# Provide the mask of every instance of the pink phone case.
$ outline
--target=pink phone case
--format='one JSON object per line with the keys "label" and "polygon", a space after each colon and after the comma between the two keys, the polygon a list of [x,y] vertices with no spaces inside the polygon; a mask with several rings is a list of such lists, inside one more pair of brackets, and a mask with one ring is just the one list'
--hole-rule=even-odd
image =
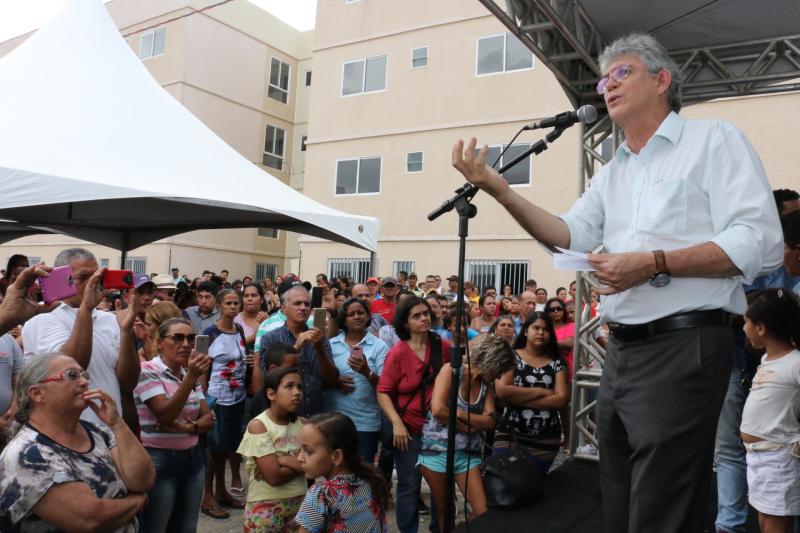
{"label": "pink phone case", "polygon": [[38,278],[44,300],[48,304],[58,300],[62,300],[73,296],[77,293],[74,281],[72,277],[72,268],[68,265],[60,267],[55,267],[46,278]]}

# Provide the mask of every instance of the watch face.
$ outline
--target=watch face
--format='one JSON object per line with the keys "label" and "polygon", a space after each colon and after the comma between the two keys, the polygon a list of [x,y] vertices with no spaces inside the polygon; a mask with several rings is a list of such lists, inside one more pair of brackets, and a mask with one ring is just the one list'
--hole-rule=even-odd
{"label": "watch face", "polygon": [[668,274],[661,272],[663,273],[658,273],[653,276],[650,281],[650,284],[655,287],[660,288],[669,285],[671,278]]}

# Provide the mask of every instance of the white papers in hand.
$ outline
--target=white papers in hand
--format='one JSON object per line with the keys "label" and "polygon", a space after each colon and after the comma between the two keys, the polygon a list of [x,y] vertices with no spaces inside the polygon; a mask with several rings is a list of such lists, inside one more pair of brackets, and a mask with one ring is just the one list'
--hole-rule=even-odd
{"label": "white papers in hand", "polygon": [[583,271],[595,271],[596,269],[590,265],[587,259],[587,254],[564,249],[559,247],[554,247],[561,253],[553,253],[553,265],[556,270]]}

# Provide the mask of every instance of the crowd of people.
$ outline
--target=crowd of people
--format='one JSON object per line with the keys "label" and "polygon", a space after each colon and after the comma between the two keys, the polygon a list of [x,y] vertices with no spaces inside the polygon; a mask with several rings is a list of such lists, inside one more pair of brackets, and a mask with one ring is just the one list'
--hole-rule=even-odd
{"label": "crowd of people", "polygon": [[[431,531],[445,530],[456,513],[446,498],[448,419],[455,408],[454,477],[469,507],[462,520],[472,520],[488,510],[480,469],[485,453],[501,456],[520,444],[544,476],[569,437],[570,390],[575,368],[575,283],[549,291],[530,279],[523,286],[481,287],[465,280],[463,300],[458,294],[459,278],[403,272],[363,282],[320,274],[305,283],[293,274],[260,280],[207,271],[189,281],[176,267],[168,274],[135,274],[132,288],[114,294],[101,285],[105,270],[85,248],[70,248],[59,253],[52,266],[69,268],[75,295],[50,303],[37,302],[37,278],[46,278],[53,268],[12,255],[0,283],[0,434],[0,529],[4,531],[196,531],[199,512],[214,518],[229,518],[229,509],[244,509],[244,532],[386,532],[393,480],[396,523],[401,533],[417,533],[421,511],[432,514]],[[792,531],[800,503],[800,195],[779,189],[767,204],[766,179],[752,178],[748,195],[694,220],[697,246],[645,252],[616,252],[641,235],[621,219],[606,220],[611,197],[626,205],[605,176],[633,164],[653,133],[623,112],[627,104],[607,99],[614,120],[626,127],[627,145],[570,213],[559,219],[523,200],[485,165],[486,152],[456,144],[453,166],[503,204],[534,237],[549,244],[596,250],[599,242],[613,249],[588,255],[597,282],[588,311],[607,323],[594,335],[608,349],[597,405],[604,512],[607,531],[701,531],[715,434],[719,494],[718,531],[743,531],[749,501],[758,512],[762,531]],[[597,92],[614,94],[627,84],[654,98],[628,101],[659,118],[664,143],[676,142],[683,127],[688,139],[725,135],[747,152],[747,145],[733,129],[707,131],[676,116],[681,103],[671,91],[672,64],[645,71],[642,63],[666,55],[654,39],[637,35],[613,44],[600,60],[605,73]],[[454,343],[465,347],[464,365],[455,373],[450,364]],[[675,226],[658,226],[647,215],[641,221],[649,235]],[[777,220],[783,231],[783,266],[777,259]],[[759,176],[758,165],[741,155],[740,166]],[[431,488],[431,502],[421,501],[421,479]],[[712,227],[723,237],[702,242]],[[725,190],[729,196],[742,192],[735,183]],[[448,403],[452,389],[457,388],[456,405]]]}

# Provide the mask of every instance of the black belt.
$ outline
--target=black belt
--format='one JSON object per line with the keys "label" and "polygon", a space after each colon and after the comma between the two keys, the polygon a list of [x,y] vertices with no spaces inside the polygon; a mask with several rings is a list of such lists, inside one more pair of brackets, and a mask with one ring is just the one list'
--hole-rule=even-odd
{"label": "black belt", "polygon": [[609,323],[609,331],[618,340],[629,342],[641,340],[660,334],[678,330],[704,326],[730,326],[732,322],[732,315],[728,312],[718,309],[706,311],[697,311],[672,315],[643,324],[629,325],[617,323]]}

